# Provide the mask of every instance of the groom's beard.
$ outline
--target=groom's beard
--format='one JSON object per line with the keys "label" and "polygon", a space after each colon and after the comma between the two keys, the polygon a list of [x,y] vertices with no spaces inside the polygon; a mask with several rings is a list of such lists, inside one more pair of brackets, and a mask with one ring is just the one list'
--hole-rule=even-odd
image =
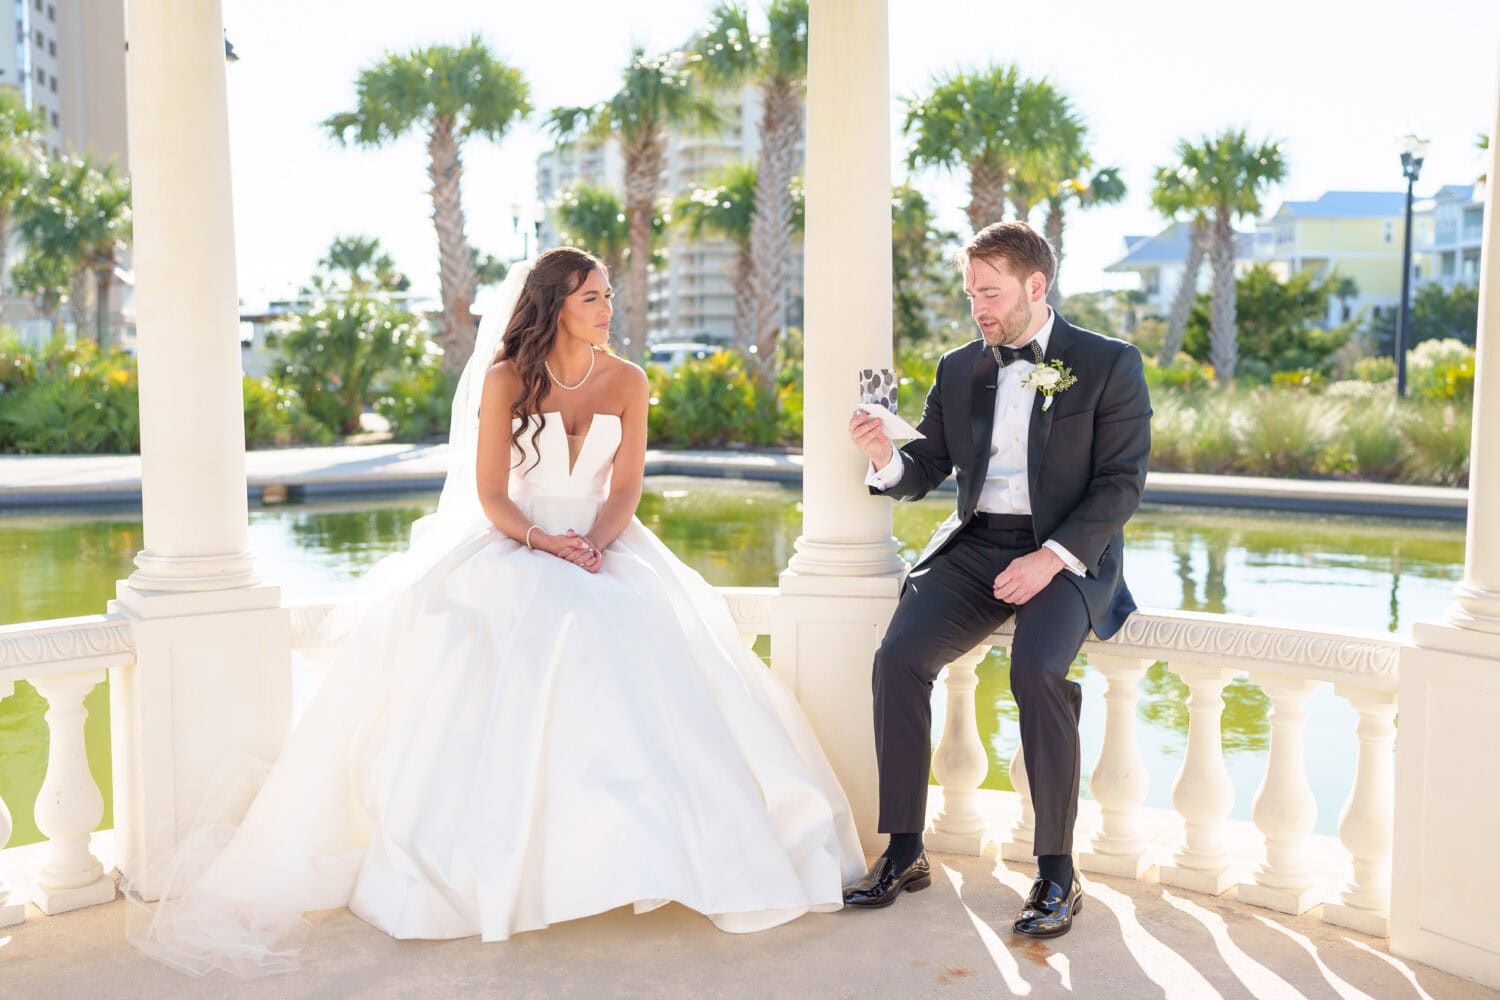
{"label": "groom's beard", "polygon": [[1030,328],[1033,318],[1033,314],[1030,301],[1024,298],[1019,301],[1014,309],[1003,317],[999,317],[995,329],[986,332],[981,326],[981,335],[988,346],[1012,346],[1018,344]]}

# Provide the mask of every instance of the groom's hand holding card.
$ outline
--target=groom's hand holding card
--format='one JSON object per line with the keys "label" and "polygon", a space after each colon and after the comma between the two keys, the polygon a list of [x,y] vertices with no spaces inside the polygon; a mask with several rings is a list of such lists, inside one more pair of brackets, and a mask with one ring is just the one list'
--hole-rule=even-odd
{"label": "groom's hand holding card", "polygon": [[897,374],[891,369],[861,369],[860,374],[860,402],[858,409],[880,421],[882,429],[891,440],[917,439],[925,437],[897,414]]}

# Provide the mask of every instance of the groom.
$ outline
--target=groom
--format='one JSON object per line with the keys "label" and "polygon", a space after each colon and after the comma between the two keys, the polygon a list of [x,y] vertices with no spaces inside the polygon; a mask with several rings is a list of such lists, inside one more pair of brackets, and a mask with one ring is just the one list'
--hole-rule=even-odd
{"label": "groom", "polygon": [[1140,354],[1132,345],[1071,326],[1045,303],[1058,261],[1050,244],[1024,221],[992,224],[973,236],[961,253],[964,289],[982,337],[942,356],[918,427],[924,436],[895,451],[876,419],[857,411],[849,426],[852,440],[871,460],[870,490],[902,500],[920,500],[956,470],[957,510],[939,527],[903,584],[900,601],[873,662],[874,722],[880,782],[879,831],[891,834],[888,848],[863,879],[845,889],[844,902],[853,907],[880,907],[931,882],[922,842],[931,751],[931,688],[943,666],[978,644],[1014,614],[1010,682],[1020,715],[1021,740],[1035,814],[1036,879],[1013,928],[1022,935],[1047,938],[1068,932],[1083,897],[1071,854],[1080,772],[1078,724],[1082,689],[1066,675],[1090,629],[1101,639],[1113,635],[1136,606],[1122,578],[1123,526],[1139,504],[1147,468],[1151,412]]}

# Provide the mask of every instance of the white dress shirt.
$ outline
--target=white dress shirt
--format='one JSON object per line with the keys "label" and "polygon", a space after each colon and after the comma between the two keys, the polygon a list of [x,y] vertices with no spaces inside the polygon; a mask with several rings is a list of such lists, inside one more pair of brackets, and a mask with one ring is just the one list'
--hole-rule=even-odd
{"label": "white dress shirt", "polygon": [[[1028,470],[1029,423],[1037,389],[1021,384],[1037,366],[1028,360],[1017,359],[1003,368],[997,368],[997,387],[989,462],[976,510],[988,513],[1031,515]],[[901,452],[894,449],[892,459],[880,470],[871,469],[865,484],[883,491],[899,482],[904,468]],[[1060,543],[1048,538],[1043,544],[1059,556],[1067,569],[1079,576],[1087,575],[1084,565]],[[1047,320],[1034,338],[1045,356],[1056,315],[1049,308]]]}

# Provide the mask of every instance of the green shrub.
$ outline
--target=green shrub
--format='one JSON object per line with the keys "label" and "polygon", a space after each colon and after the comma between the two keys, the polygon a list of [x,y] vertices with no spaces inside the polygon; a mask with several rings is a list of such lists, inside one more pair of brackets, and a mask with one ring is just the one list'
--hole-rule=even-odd
{"label": "green shrub", "polygon": [[447,434],[457,381],[437,364],[430,364],[398,375],[391,379],[375,404],[376,411],[388,421],[395,439],[401,441],[420,441]]}
{"label": "green shrub", "polygon": [[1307,475],[1314,471],[1332,441],[1337,415],[1335,408],[1324,400],[1299,392],[1258,391],[1246,397],[1243,409],[1242,454],[1237,466],[1240,470],[1254,475],[1283,476]]}
{"label": "green shrub", "polygon": [[348,293],[338,299],[317,302],[307,313],[290,318],[278,335],[282,366],[273,374],[278,384],[295,390],[310,415],[337,433],[348,434],[358,431],[360,413],[377,395],[374,387],[382,377],[394,377],[423,363],[428,352],[421,319],[383,296]]}
{"label": "green shrub", "polygon": [[333,440],[334,434],[329,428],[310,417],[294,392],[267,379],[243,376],[242,385],[246,447],[251,448],[282,446],[303,443],[327,444]]}
{"label": "green shrub", "polygon": [[1271,385],[1276,388],[1297,389],[1318,389],[1324,386],[1327,380],[1323,373],[1310,369],[1305,368],[1292,370],[1272,372]]}
{"label": "green shrub", "polygon": [[651,382],[651,404],[648,416],[648,438],[654,446],[691,447],[719,447],[730,444],[770,445],[778,439],[777,413],[771,399],[759,386],[738,355],[726,350],[702,360],[686,361],[671,372],[653,365],[648,372]]}
{"label": "green shrub", "polygon": [[1165,471],[1191,471],[1191,448],[1196,420],[1196,411],[1183,393],[1168,390],[1154,394],[1152,400],[1153,415],[1151,421],[1151,467]]}
{"label": "green shrub", "polygon": [[1409,406],[1405,423],[1403,477],[1408,482],[1449,486],[1466,486],[1468,481],[1472,422],[1472,414],[1468,407],[1450,403],[1420,402]]}
{"label": "green shrub", "polygon": [[1214,383],[1214,368],[1210,365],[1196,360],[1184,353],[1178,353],[1171,366],[1161,366],[1152,355],[1143,355],[1142,359],[1148,388],[1154,394],[1160,390],[1178,390],[1191,391],[1211,388]]}
{"label": "green shrub", "polygon": [[1203,473],[1223,473],[1231,471],[1237,464],[1242,449],[1239,413],[1236,396],[1218,394],[1201,400],[1195,408],[1193,423],[1186,445],[1187,471]]}
{"label": "green shrub", "polygon": [[1322,471],[1357,476],[1362,479],[1395,480],[1401,478],[1405,453],[1405,409],[1398,406],[1393,394],[1379,401],[1352,401],[1343,407],[1338,430]]}
{"label": "green shrub", "polygon": [[1354,364],[1354,373],[1356,378],[1361,381],[1371,383],[1382,383],[1395,380],[1396,374],[1396,366],[1394,358],[1384,355],[1362,358]]}
{"label": "green shrub", "polygon": [[1455,339],[1423,341],[1407,355],[1408,388],[1412,397],[1454,402],[1472,400],[1475,374],[1475,350]]}
{"label": "green shrub", "polygon": [[24,454],[117,454],[138,452],[140,439],[137,379],[134,359],[118,351],[101,354],[91,341],[70,345],[55,343],[39,355],[24,350],[11,340],[3,347],[4,364],[8,373],[0,390],[0,451]]}

